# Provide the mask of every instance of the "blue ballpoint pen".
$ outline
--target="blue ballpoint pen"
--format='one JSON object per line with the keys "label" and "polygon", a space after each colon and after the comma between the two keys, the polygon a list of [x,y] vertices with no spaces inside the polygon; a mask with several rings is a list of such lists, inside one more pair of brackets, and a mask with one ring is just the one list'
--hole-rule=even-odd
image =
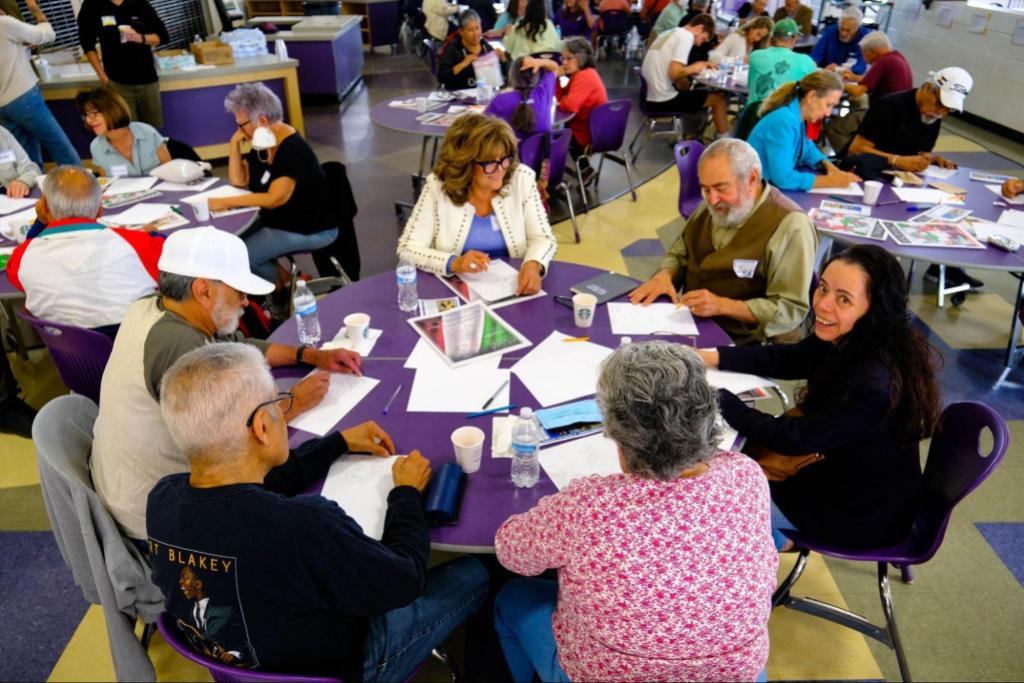
{"label": "blue ballpoint pen", "polygon": [[482,411],[467,414],[465,418],[470,419],[484,416],[500,412],[508,411],[517,408],[517,406],[513,404]]}

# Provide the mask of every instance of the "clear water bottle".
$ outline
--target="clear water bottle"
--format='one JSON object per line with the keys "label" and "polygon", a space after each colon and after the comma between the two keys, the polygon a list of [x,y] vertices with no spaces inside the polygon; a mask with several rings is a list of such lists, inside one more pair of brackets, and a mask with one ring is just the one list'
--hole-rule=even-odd
{"label": "clear water bottle", "polygon": [[536,484],[539,478],[539,465],[538,452],[541,439],[540,428],[537,424],[531,408],[523,407],[512,429],[511,436],[512,454],[511,477],[515,486],[521,488],[531,488]]}
{"label": "clear water bottle", "polygon": [[319,343],[321,336],[321,329],[318,317],[316,298],[306,285],[305,281],[299,280],[296,285],[293,302],[300,343],[307,346],[315,346]]}
{"label": "clear water bottle", "polygon": [[398,289],[398,304],[401,311],[408,312],[417,311],[419,302],[417,288],[417,270],[408,254],[404,253],[399,256],[399,262],[396,271],[396,277]]}

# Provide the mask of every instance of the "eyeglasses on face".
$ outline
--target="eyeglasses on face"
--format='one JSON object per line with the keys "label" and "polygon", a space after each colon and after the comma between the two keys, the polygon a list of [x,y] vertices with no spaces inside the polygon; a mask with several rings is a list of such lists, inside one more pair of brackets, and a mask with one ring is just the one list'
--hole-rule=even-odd
{"label": "eyeglasses on face", "polygon": [[293,393],[286,391],[278,394],[276,398],[260,403],[253,409],[246,422],[246,427],[251,427],[253,423],[256,413],[263,407],[279,402],[281,402],[282,413],[288,413],[292,407],[294,399]]}
{"label": "eyeglasses on face", "polygon": [[499,167],[503,170],[507,170],[511,165],[513,157],[509,155],[497,160],[478,160],[473,162],[477,165],[480,166],[485,174],[492,174],[496,172]]}
{"label": "eyeglasses on face", "polygon": [[98,118],[102,116],[101,112],[97,110],[93,109],[91,110],[87,110],[82,112],[82,116],[83,120],[88,120],[92,118]]}
{"label": "eyeglasses on face", "polygon": [[239,129],[244,131],[245,127],[246,126],[252,123],[251,120],[247,120],[243,122],[241,122],[236,124]]}

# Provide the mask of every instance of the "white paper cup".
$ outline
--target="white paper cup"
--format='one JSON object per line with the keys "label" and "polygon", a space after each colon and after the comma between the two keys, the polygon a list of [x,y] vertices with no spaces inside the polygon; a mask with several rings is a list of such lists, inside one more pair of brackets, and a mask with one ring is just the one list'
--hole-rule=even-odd
{"label": "white paper cup", "polygon": [[194,214],[195,220],[199,222],[210,220],[210,213],[208,201],[207,199],[199,199],[191,204]]}
{"label": "white paper cup", "polygon": [[343,321],[346,329],[346,335],[348,339],[354,342],[359,343],[369,338],[369,330],[370,316],[364,313],[354,313],[345,317]]}
{"label": "white paper cup", "polygon": [[880,181],[864,181],[864,191],[863,200],[865,204],[874,206],[877,202],[883,185]]}
{"label": "white paper cup", "polygon": [[426,113],[427,109],[428,98],[424,97],[416,97],[417,113]]}
{"label": "white paper cup", "polygon": [[456,461],[467,474],[480,470],[483,445],[485,437],[484,431],[476,427],[466,426],[457,429],[452,433],[451,438],[455,454]]}
{"label": "white paper cup", "polygon": [[591,294],[582,293],[574,295],[572,300],[573,304],[574,320],[576,326],[586,328],[592,325],[597,303],[597,297]]}

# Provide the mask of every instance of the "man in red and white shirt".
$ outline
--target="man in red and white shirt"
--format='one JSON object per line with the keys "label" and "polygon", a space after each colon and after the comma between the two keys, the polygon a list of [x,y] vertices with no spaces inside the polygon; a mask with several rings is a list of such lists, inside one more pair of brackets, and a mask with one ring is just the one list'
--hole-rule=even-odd
{"label": "man in red and white shirt", "polygon": [[27,240],[15,250],[7,266],[7,275],[12,284],[26,293],[26,308],[34,315],[46,320],[88,328],[109,328],[120,324],[126,310],[137,299],[156,292],[157,265],[165,239],[159,234],[118,228],[109,228],[97,221],[102,212],[101,189],[96,179],[82,167],[62,166],[46,175],[43,198],[36,205],[37,215],[47,226],[38,236]]}

